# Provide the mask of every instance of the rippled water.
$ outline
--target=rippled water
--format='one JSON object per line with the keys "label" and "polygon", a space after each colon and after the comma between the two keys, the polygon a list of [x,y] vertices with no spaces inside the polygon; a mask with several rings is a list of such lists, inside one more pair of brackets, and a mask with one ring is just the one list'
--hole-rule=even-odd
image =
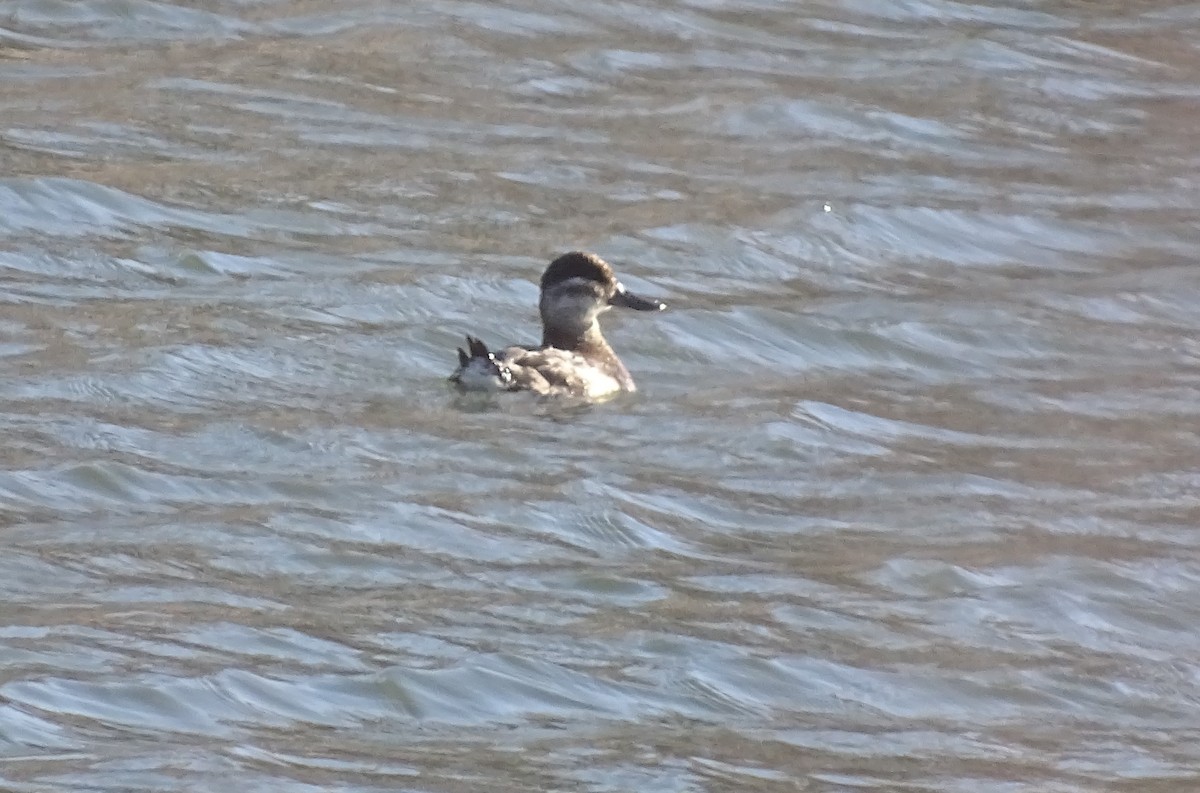
{"label": "rippled water", "polygon": [[[528,791],[1192,791],[1200,789],[1200,278],[1200,6],[1178,2],[710,1],[584,4],[539,0],[480,2],[25,0],[0,4],[0,789],[16,791]],[[672,306],[663,316],[610,316],[608,330],[642,390],[589,409],[521,399],[461,400],[444,383],[464,332],[497,344],[536,338],[536,278],[554,253],[587,247],[614,261],[629,285]]]}

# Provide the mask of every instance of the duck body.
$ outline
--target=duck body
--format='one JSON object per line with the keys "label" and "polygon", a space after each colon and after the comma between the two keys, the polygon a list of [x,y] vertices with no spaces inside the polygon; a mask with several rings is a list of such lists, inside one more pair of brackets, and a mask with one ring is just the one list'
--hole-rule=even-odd
{"label": "duck body", "polygon": [[614,306],[642,311],[659,311],[666,308],[662,302],[633,295],[618,281],[609,264],[594,253],[571,252],[554,259],[542,276],[539,306],[543,327],[543,343],[535,347],[511,346],[495,354],[479,339],[467,336],[467,350],[458,349],[459,365],[449,380],[463,391],[526,391],[549,396],[571,396],[594,399],[637,390],[633,378],[601,333],[598,316]]}

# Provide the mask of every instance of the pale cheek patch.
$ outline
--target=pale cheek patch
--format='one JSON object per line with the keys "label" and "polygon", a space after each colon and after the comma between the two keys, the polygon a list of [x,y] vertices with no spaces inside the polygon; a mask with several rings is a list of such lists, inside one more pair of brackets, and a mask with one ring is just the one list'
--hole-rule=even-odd
{"label": "pale cheek patch", "polygon": [[599,303],[592,294],[575,294],[569,293],[555,297],[549,307],[549,314],[557,324],[568,325],[579,322],[588,323],[606,307]]}

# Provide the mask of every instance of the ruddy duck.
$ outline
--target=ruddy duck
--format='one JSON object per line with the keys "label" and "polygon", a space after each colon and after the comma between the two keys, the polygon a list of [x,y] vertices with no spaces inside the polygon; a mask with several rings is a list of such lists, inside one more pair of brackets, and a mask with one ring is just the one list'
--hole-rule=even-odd
{"label": "ruddy duck", "polygon": [[529,391],[544,395],[577,396],[594,399],[622,391],[636,391],[632,377],[602,335],[597,317],[614,305],[641,311],[660,311],[667,307],[662,302],[632,295],[617,279],[610,265],[597,255],[584,252],[570,252],[552,261],[541,278],[539,308],[543,326],[542,345],[535,348],[513,346],[493,354],[480,339],[467,336],[467,350],[458,349],[459,366],[449,379],[464,391]]}

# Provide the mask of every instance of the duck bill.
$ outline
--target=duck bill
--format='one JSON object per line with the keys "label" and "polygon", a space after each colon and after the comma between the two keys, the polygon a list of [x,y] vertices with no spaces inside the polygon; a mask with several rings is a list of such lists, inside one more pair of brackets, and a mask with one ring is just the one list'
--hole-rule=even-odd
{"label": "duck bill", "polygon": [[610,300],[609,305],[641,311],[660,311],[666,308],[665,304],[657,300],[637,296],[625,289],[623,285],[618,284],[617,289]]}

